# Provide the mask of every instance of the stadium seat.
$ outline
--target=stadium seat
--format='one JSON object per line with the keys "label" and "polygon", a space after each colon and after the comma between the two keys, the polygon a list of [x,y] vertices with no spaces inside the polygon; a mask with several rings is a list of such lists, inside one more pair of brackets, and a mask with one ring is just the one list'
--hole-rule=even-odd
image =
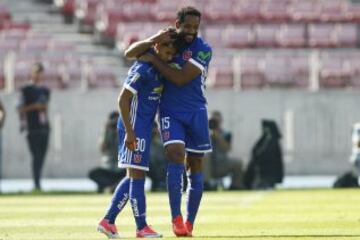
{"label": "stadium seat", "polygon": [[324,22],[337,22],[346,21],[346,17],[347,1],[339,0],[321,0],[320,9],[320,20]]}
{"label": "stadium seat", "polygon": [[0,52],[4,53],[12,51],[16,52],[19,48],[19,41],[17,40],[10,40],[12,41],[5,39],[0,39]]}
{"label": "stadium seat", "polygon": [[232,0],[225,0],[221,1],[215,0],[209,0],[206,5],[204,9],[204,15],[207,20],[207,21],[216,23],[223,22],[230,22],[234,19],[232,14],[234,6],[234,1]]}
{"label": "stadium seat", "polygon": [[75,16],[77,20],[78,26],[80,32],[93,32],[95,24],[96,18],[97,8],[102,1],[100,0],[88,0],[86,1],[80,1],[82,2],[77,1],[76,6]]}
{"label": "stadium seat", "polygon": [[225,53],[225,48],[224,50],[218,49],[217,54],[214,54],[212,58],[207,81],[207,85],[210,87],[215,88],[232,88],[234,84],[233,63],[233,58],[232,54]]}
{"label": "stadium seat", "polygon": [[280,26],[276,24],[257,24],[256,26],[255,24],[255,30],[256,40],[255,40],[257,48],[258,47],[273,47],[277,46],[276,35],[280,28]]}
{"label": "stadium seat", "polygon": [[89,78],[88,80],[90,89],[91,88],[99,87],[104,88],[115,88],[119,86],[117,77],[113,69],[107,66],[101,65],[93,65],[90,69]]}
{"label": "stadium seat", "polygon": [[360,3],[353,3],[349,2],[346,6],[345,15],[346,13],[346,18],[348,21],[355,22],[359,22],[360,20]]}
{"label": "stadium seat", "polygon": [[279,31],[277,33],[277,41],[279,46],[282,47],[290,48],[301,47],[306,47],[305,29],[305,25],[299,24],[282,24]]}
{"label": "stadium seat", "polygon": [[233,48],[240,48],[253,47],[255,43],[255,38],[253,30],[251,26],[249,25],[229,25],[226,29],[223,34],[223,40],[226,47]]}
{"label": "stadium seat", "polygon": [[204,37],[207,42],[213,47],[217,48],[218,47],[224,47],[223,35],[224,30],[226,27],[226,25],[207,25],[204,32]]}
{"label": "stadium seat", "polygon": [[288,21],[290,17],[288,11],[289,0],[265,0],[261,7],[261,18],[266,21],[279,22],[283,22]]}
{"label": "stadium seat", "polygon": [[327,88],[340,88],[344,87],[348,85],[352,76],[352,73],[350,65],[348,62],[341,59],[330,57],[332,58],[324,57],[321,60],[321,65],[320,69],[319,78],[320,87]]}
{"label": "stadium seat", "polygon": [[317,0],[305,0],[307,1],[301,0],[294,0],[289,6],[289,14],[292,21],[301,22],[310,22],[318,20],[320,20],[320,2]]}
{"label": "stadium seat", "polygon": [[26,39],[28,30],[12,29],[10,30],[4,30],[0,32],[0,39],[3,39],[9,41],[20,41]]}
{"label": "stadium seat", "polygon": [[151,7],[152,18],[156,20],[157,21],[174,21],[176,17],[174,13],[176,12],[178,8],[178,4],[177,4],[172,1],[164,0],[160,0],[156,3],[158,4],[153,4]]}
{"label": "stadium seat", "polygon": [[241,83],[241,88],[244,89],[251,89],[262,88],[265,84],[264,66],[263,61],[264,56],[260,55],[261,56],[253,56],[249,55],[251,56],[242,56],[241,59],[240,67]]}
{"label": "stadium seat", "polygon": [[[11,20],[11,16],[10,12],[7,7],[6,7],[0,3],[0,22],[5,22],[3,21]],[[1,27],[1,23],[0,25]]]}
{"label": "stadium seat", "polygon": [[335,33],[337,45],[339,47],[357,47],[359,42],[358,35],[357,25],[355,24],[347,23],[349,24],[337,24],[336,26]]}
{"label": "stadium seat", "polygon": [[262,1],[260,0],[244,0],[242,1],[236,1],[234,5],[234,9],[233,14],[237,22],[245,22],[243,21],[252,22],[256,22],[260,20],[261,18],[261,9]]}
{"label": "stadium seat", "polygon": [[289,59],[285,57],[278,57],[270,56],[265,59],[264,69],[265,71],[265,76],[266,84],[271,87],[290,87],[294,84],[291,73],[290,74],[289,63]]}
{"label": "stadium seat", "polygon": [[309,27],[309,38],[308,42],[310,47],[324,47],[326,48],[331,47],[335,47],[337,44],[335,32],[335,25],[333,24],[310,24]]}
{"label": "stadium seat", "polygon": [[310,70],[309,66],[309,58],[306,54],[305,56],[293,56],[288,60],[289,62],[289,71],[295,85],[293,86],[297,87],[305,89],[305,88],[309,87]]}
{"label": "stadium seat", "polygon": [[27,39],[23,41],[20,45],[20,50],[24,52],[41,52],[46,50],[50,40],[46,38],[30,38],[32,39]]}

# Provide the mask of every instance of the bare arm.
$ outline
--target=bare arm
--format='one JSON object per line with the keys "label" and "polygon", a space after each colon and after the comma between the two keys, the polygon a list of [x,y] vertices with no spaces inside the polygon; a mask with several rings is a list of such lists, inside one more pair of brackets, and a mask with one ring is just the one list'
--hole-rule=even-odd
{"label": "bare arm", "polygon": [[118,99],[118,103],[121,116],[125,129],[126,133],[125,140],[125,144],[128,149],[132,151],[134,151],[136,147],[136,137],[132,126],[130,120],[130,105],[133,94],[132,92],[124,88],[123,89]]}
{"label": "bare arm", "polygon": [[18,108],[19,113],[25,113],[35,111],[46,111],[48,106],[46,105],[48,104],[36,103],[32,103],[34,104],[25,105]]}
{"label": "bare arm", "polygon": [[201,70],[196,66],[192,63],[188,62],[184,65],[182,69],[175,69],[171,67],[156,56],[151,54],[146,54],[142,56],[139,59],[144,61],[151,62],[158,71],[168,80],[180,87],[185,85],[189,82],[195,78],[200,74],[201,74]]}
{"label": "bare arm", "polygon": [[0,101],[0,128],[2,128],[4,124],[6,116],[6,113],[5,108],[4,108],[2,103]]}
{"label": "bare arm", "polygon": [[125,50],[124,55],[126,58],[131,59],[136,59],[150,49],[154,44],[158,43],[162,43],[172,41],[171,38],[171,32],[173,31],[168,28],[166,29],[160,30],[159,32],[152,36],[144,40],[136,42],[130,45],[129,48]]}
{"label": "bare arm", "polygon": [[231,150],[231,146],[230,145],[218,130],[213,130],[212,135],[212,136],[216,142],[217,142],[219,147],[225,152],[229,152]]}

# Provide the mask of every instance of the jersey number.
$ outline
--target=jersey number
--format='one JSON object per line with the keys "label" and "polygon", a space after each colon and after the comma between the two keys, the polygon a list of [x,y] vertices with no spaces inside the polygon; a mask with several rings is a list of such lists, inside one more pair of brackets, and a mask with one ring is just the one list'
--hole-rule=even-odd
{"label": "jersey number", "polygon": [[146,140],[144,139],[137,138],[137,140],[136,138],[137,142],[135,150],[136,151],[144,152],[145,150],[146,144]]}
{"label": "jersey number", "polygon": [[170,117],[164,117],[162,118],[161,119],[161,126],[162,130],[168,129],[170,126]]}

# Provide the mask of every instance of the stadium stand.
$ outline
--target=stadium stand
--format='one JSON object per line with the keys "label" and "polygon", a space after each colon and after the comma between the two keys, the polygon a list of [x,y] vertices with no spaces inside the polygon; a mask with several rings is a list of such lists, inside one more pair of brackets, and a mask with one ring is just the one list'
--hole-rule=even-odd
{"label": "stadium stand", "polygon": [[[192,1],[186,0],[176,1],[156,0],[54,0],[54,4],[68,24],[75,17],[74,26],[79,33],[90,33],[89,37],[96,43],[100,43],[121,52],[133,42],[148,36],[169,25],[175,20],[175,12],[180,6],[194,5],[203,12],[203,24],[200,33],[213,47],[214,55],[209,74],[208,86],[214,88],[235,88],[248,89],[269,87],[274,88],[283,87],[305,89],[310,87],[310,72],[316,71],[315,77],[321,88],[359,87],[359,54],[353,54],[351,59],[325,57],[332,55],[340,56],[358,52],[359,38],[360,4],[349,0],[196,0]],[[59,39],[54,35],[32,30],[30,22],[13,21],[9,9],[0,4],[0,53],[14,52],[38,54],[40,52],[71,52],[73,57],[80,47],[76,42]],[[108,68],[81,61],[73,65],[66,60],[56,65],[57,69],[52,70],[54,76],[58,74],[62,80],[61,88],[80,86],[97,87],[105,87],[116,86],[114,76],[108,76]],[[310,61],[318,61],[319,68],[314,69]],[[43,59],[53,67],[52,59]],[[103,78],[108,80],[101,81],[93,80]],[[72,82],[72,78],[80,78]],[[320,52],[319,56],[313,52]],[[127,66],[119,63],[123,68]],[[86,79],[87,83],[80,79]]]}

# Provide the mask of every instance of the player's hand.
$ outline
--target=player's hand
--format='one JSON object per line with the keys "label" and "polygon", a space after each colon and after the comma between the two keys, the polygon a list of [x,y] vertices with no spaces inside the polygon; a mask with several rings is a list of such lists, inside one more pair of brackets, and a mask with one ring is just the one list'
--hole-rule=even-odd
{"label": "player's hand", "polygon": [[153,54],[149,53],[146,53],[142,55],[138,58],[138,60],[146,62],[152,63],[153,60],[155,56]]}
{"label": "player's hand", "polygon": [[135,151],[136,147],[136,136],[133,130],[129,131],[128,131],[125,136],[125,144],[127,148],[131,151]]}
{"label": "player's hand", "polygon": [[163,29],[158,32],[158,33],[153,36],[153,41],[156,43],[165,43],[172,42],[175,40],[172,37],[172,35],[175,31],[175,29],[173,28],[168,27],[168,28]]}

